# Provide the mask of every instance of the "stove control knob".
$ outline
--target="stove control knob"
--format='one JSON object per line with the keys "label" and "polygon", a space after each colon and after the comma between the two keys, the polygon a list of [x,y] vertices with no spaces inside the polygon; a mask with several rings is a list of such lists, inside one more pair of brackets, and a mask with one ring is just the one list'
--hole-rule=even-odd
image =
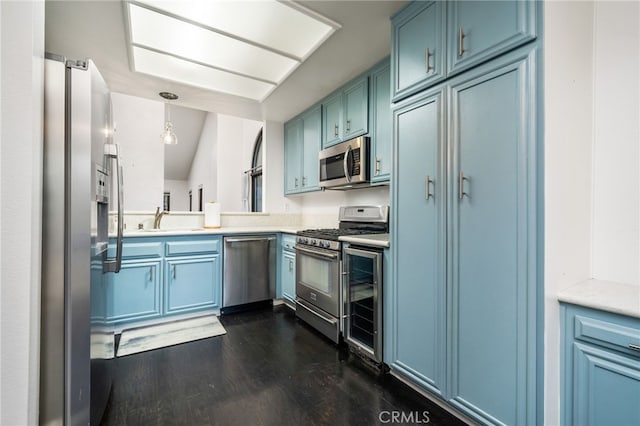
{"label": "stove control knob", "polygon": [[325,242],[323,245],[324,248],[328,248],[330,247],[330,243],[329,242]]}
{"label": "stove control knob", "polygon": [[316,245],[317,243],[318,242],[314,239],[311,240],[311,245]]}
{"label": "stove control knob", "polygon": [[308,244],[309,243],[309,239],[308,238],[304,238],[304,244]]}

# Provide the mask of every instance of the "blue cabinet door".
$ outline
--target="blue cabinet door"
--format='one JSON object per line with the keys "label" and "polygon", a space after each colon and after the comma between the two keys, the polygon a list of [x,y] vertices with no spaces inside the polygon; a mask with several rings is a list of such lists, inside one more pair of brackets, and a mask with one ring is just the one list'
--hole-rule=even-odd
{"label": "blue cabinet door", "polygon": [[343,97],[343,129],[342,140],[347,140],[367,133],[368,129],[368,77],[366,76],[344,89]]}
{"label": "blue cabinet door", "polygon": [[445,78],[444,6],[443,2],[438,1],[434,2],[413,2],[392,18],[392,51],[391,55],[392,71],[392,97],[395,102],[421,90]]}
{"label": "blue cabinet door", "polygon": [[339,92],[327,99],[322,104],[322,147],[325,148],[339,143],[342,139],[343,128],[342,127],[342,92]]}
{"label": "blue cabinet door", "polygon": [[106,307],[106,323],[115,324],[150,319],[160,317],[161,313],[161,285],[162,279],[161,260],[154,260],[142,261],[141,260],[122,261],[122,267],[119,273],[105,275],[105,292],[107,300]]}
{"label": "blue cabinet door", "polygon": [[321,107],[319,105],[302,115],[303,129],[303,162],[301,184],[302,191],[319,190],[319,165],[318,154],[321,148]]}
{"label": "blue cabinet door", "polygon": [[451,279],[449,300],[453,302],[449,316],[452,396],[455,406],[475,416],[507,424],[535,424],[535,350],[535,291],[536,286],[535,239],[535,158],[535,101],[531,94],[534,87],[529,73],[534,52],[528,50],[508,55],[492,63],[469,72],[451,82],[450,117],[452,165],[449,175],[450,221],[451,225],[449,265]]}
{"label": "blue cabinet door", "polygon": [[573,424],[585,426],[616,425],[640,425],[640,359],[624,356],[613,351],[579,343],[574,343],[573,389],[574,393],[573,410]]}
{"label": "blue cabinet door", "polygon": [[529,41],[536,38],[536,14],[535,1],[507,0],[497,1],[447,1],[448,29],[448,75],[465,70],[481,62],[488,60]]}
{"label": "blue cabinet door", "polygon": [[562,330],[562,356],[561,371],[562,383],[561,413],[562,425],[596,426],[601,425],[640,425],[640,350],[640,319],[569,304],[562,303],[561,308]]}
{"label": "blue cabinet door", "polygon": [[372,182],[384,182],[389,180],[392,167],[392,123],[390,89],[390,66],[387,60],[381,66],[372,71],[370,78],[370,118],[371,116],[370,149],[371,155],[370,174]]}
{"label": "blue cabinet door", "polygon": [[297,119],[287,123],[284,128],[285,135],[284,136],[284,175],[285,181],[284,186],[285,190],[285,194],[290,194],[299,192],[302,186],[302,157],[303,153],[302,130],[302,121]]}
{"label": "blue cabinet door", "polygon": [[284,250],[282,253],[281,262],[281,273],[282,295],[286,300],[295,305],[296,290],[295,292],[295,274],[296,256],[294,252]]}
{"label": "blue cabinet door", "polygon": [[167,259],[165,274],[165,313],[183,313],[220,307],[220,295],[221,285],[220,273],[221,269],[219,255],[212,256]]}
{"label": "blue cabinet door", "polygon": [[393,281],[385,285],[384,297],[391,297],[393,310],[385,315],[391,315],[391,329],[385,330],[386,347],[391,347],[391,354],[386,360],[392,368],[435,393],[440,395],[445,372],[445,278],[444,274],[445,256],[444,235],[445,231],[444,214],[445,203],[444,184],[444,136],[443,91],[436,91],[399,105],[393,112],[394,140],[396,156],[396,165],[392,182],[393,193],[392,228]]}

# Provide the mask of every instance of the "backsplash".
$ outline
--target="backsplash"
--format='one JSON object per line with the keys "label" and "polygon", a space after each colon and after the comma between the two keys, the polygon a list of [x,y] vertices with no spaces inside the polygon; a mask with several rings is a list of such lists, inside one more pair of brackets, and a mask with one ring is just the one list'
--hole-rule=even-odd
{"label": "backsplash", "polygon": [[[318,227],[325,223],[332,223],[332,217],[326,218],[321,215],[314,215],[303,222],[301,214],[297,213],[221,213],[220,218],[221,227],[243,227],[266,226],[275,226],[298,227],[302,226],[317,227],[312,223],[319,223]],[[204,214],[197,212],[170,212],[163,215],[160,225],[160,229],[189,229],[202,228],[204,224]],[[153,228],[154,212],[124,212],[124,226],[127,231],[137,230],[141,224],[143,229]],[[109,219],[109,233],[115,233],[117,224],[117,213],[110,213]]]}

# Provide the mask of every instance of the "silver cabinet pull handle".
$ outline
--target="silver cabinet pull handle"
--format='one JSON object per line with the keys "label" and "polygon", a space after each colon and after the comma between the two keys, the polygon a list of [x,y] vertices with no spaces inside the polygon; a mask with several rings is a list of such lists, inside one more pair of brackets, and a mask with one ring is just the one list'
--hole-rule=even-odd
{"label": "silver cabinet pull handle", "polygon": [[173,265],[172,276],[173,274],[173,278],[175,281],[176,277],[176,265]]}
{"label": "silver cabinet pull handle", "polygon": [[292,272],[293,270],[293,262],[290,258],[289,260],[289,272]]}
{"label": "silver cabinet pull handle", "polygon": [[463,53],[465,52],[463,42],[463,40],[465,37],[462,27],[459,27],[458,32],[458,57],[462,57]]}
{"label": "silver cabinet pull handle", "polygon": [[349,118],[346,122],[346,131],[349,132],[350,130],[350,122],[351,122]]}
{"label": "silver cabinet pull handle", "polygon": [[464,181],[469,179],[465,177],[462,171],[459,172],[458,181],[458,196],[459,200],[463,200],[462,199],[465,195],[469,196],[469,194],[465,192],[464,191]]}
{"label": "silver cabinet pull handle", "polygon": [[153,266],[150,266],[149,269],[150,272],[149,273],[150,276],[149,281],[152,282],[153,280],[153,275],[154,271],[153,270]]}
{"label": "silver cabinet pull handle", "polygon": [[375,175],[379,175],[381,171],[381,160],[377,159],[375,161]]}
{"label": "silver cabinet pull handle", "polygon": [[640,345],[634,344],[629,344],[628,347],[633,350],[640,351]]}
{"label": "silver cabinet pull handle", "polygon": [[431,53],[429,48],[426,48],[425,57],[426,61],[426,72],[428,73],[430,72],[432,68],[430,64],[430,61]]}
{"label": "silver cabinet pull handle", "polygon": [[302,178],[302,185],[303,187],[306,186],[306,182],[307,178],[308,177],[304,176]]}
{"label": "silver cabinet pull handle", "polygon": [[425,181],[425,199],[428,200],[433,196],[435,195],[431,193],[430,187],[432,183],[433,183],[435,187],[435,181],[431,179],[429,175],[427,175]]}
{"label": "silver cabinet pull handle", "polygon": [[294,187],[297,188],[298,186],[298,178],[296,178],[298,177],[294,178]]}
{"label": "silver cabinet pull handle", "polygon": [[334,127],[334,136],[337,137],[338,135],[338,124],[335,124]]}

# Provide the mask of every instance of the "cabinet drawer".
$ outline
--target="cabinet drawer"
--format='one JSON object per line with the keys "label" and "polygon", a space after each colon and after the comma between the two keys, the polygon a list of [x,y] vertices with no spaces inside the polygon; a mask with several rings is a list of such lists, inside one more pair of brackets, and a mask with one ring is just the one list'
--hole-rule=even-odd
{"label": "cabinet drawer", "polygon": [[574,321],[574,339],[580,340],[619,350],[640,357],[640,328],[632,328],[611,322],[580,315],[576,315]]}
{"label": "cabinet drawer", "polygon": [[281,243],[281,247],[283,250],[287,250],[292,251],[295,249],[296,237],[295,235],[287,234],[282,234]]}
{"label": "cabinet drawer", "polygon": [[[164,243],[162,240],[146,241],[125,241],[123,243],[122,259],[153,257],[161,257],[163,254],[163,249]],[[116,244],[112,241],[109,245],[107,255],[111,258],[115,258],[116,254]]]}
{"label": "cabinet drawer", "polygon": [[190,254],[219,253],[220,249],[220,239],[210,239],[196,240],[190,239],[192,240],[178,241],[168,241],[166,244],[166,256],[188,255]]}

